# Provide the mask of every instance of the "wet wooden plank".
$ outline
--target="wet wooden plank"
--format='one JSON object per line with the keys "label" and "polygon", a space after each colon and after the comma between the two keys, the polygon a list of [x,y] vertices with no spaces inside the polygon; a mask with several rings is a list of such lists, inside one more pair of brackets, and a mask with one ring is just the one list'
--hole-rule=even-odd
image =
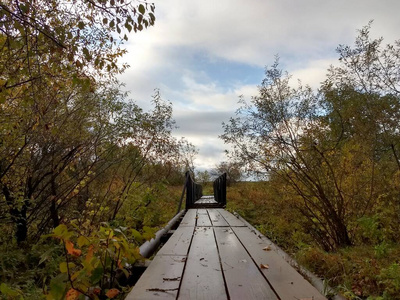
{"label": "wet wooden plank", "polygon": [[213,226],[218,227],[225,226],[229,226],[229,225],[219,212],[215,209],[207,209],[208,213]]}
{"label": "wet wooden plank", "polygon": [[193,228],[196,224],[197,216],[197,209],[189,209],[185,214],[185,215],[182,220],[180,224],[180,226],[193,226]]}
{"label": "wet wooden plank", "polygon": [[265,251],[264,248],[271,249],[271,246],[248,227],[234,227],[232,229],[255,261],[258,267],[262,264],[268,265],[268,269],[260,269],[273,287],[281,299],[307,299],[322,300],[326,298],[321,295],[315,287],[314,287],[307,281],[291,266],[273,250]]}
{"label": "wet wooden plank", "polygon": [[206,209],[198,209],[197,212],[197,226],[208,226],[208,227],[212,226],[212,224]]}
{"label": "wet wooden plank", "polygon": [[216,209],[224,218],[230,226],[247,226],[245,223],[229,212],[223,209]]}
{"label": "wet wooden plank", "polygon": [[212,227],[197,227],[195,231],[186,264],[179,293],[178,299],[227,299],[222,272],[220,266],[219,258],[213,231]]}
{"label": "wet wooden plank", "polygon": [[176,299],[178,292],[180,282],[183,272],[186,257],[178,256],[159,256],[157,255],[135,285],[132,290],[125,299],[130,300],[141,299],[139,300],[156,299]]}
{"label": "wet wooden plank", "polygon": [[231,228],[218,227],[214,227],[217,242],[227,287],[230,299],[278,299],[268,283],[250,257],[234,233]]}
{"label": "wet wooden plank", "polygon": [[182,255],[186,256],[189,248],[194,230],[194,227],[190,226],[181,226],[176,229],[174,233],[168,240],[162,248],[158,251],[157,255]]}

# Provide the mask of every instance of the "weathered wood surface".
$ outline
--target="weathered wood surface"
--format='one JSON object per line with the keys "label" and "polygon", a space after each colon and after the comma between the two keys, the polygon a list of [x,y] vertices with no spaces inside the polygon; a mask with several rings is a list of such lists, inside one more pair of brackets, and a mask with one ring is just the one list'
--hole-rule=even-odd
{"label": "weathered wood surface", "polygon": [[185,226],[189,226],[193,227],[196,225],[197,215],[197,209],[191,209],[186,212],[186,213],[180,224],[180,227]]}
{"label": "weathered wood surface", "polygon": [[186,262],[185,270],[183,274],[182,281],[179,293],[179,299],[227,299],[227,297],[224,285],[224,281],[220,266],[218,251],[215,241],[213,228],[209,227],[197,227],[194,233],[190,253]]}
{"label": "weathered wood surface", "polygon": [[130,300],[137,299],[248,299],[308,299],[319,300],[326,299],[276,252],[273,247],[269,248],[271,242],[247,225],[244,221],[223,209],[217,208],[199,209],[188,210],[180,225],[171,237],[155,257],[149,267],[136,284],[126,299]]}
{"label": "weathered wood surface", "polygon": [[178,292],[180,283],[186,260],[186,256],[180,256],[157,255],[144,273],[134,287],[133,291],[126,296],[126,300],[141,299],[176,299]]}
{"label": "weathered wood surface", "polygon": [[216,202],[213,196],[203,196],[203,197],[196,201],[195,203],[198,204],[202,204],[217,203],[217,200]]}
{"label": "weathered wood surface", "polygon": [[213,226],[216,227],[228,227],[229,225],[226,220],[225,220],[217,209],[208,209],[209,216]]}
{"label": "weathered wood surface", "polygon": [[295,294],[298,299],[311,299],[315,300],[320,299],[326,299],[312,286],[291,266],[274,251],[272,249],[270,243],[267,243],[253,231],[248,227],[232,227],[233,231],[241,242],[244,245],[257,266],[261,266],[261,264],[269,268],[260,268],[260,270],[277,293],[281,299],[291,299]]}
{"label": "weathered wood surface", "polygon": [[203,197],[196,201],[194,203],[191,208],[216,208],[225,206],[221,203],[218,203],[214,198],[213,196],[203,196]]}
{"label": "weathered wood surface", "polygon": [[276,295],[255,264],[239,240],[234,233],[231,228],[218,227],[214,229],[221,259],[221,263],[225,277],[228,290],[231,299],[278,299]]}
{"label": "weathered wood surface", "polygon": [[175,230],[174,234],[170,237],[165,245],[161,248],[157,254],[158,256],[163,255],[173,255],[186,256],[191,242],[194,230],[194,226],[180,226]]}

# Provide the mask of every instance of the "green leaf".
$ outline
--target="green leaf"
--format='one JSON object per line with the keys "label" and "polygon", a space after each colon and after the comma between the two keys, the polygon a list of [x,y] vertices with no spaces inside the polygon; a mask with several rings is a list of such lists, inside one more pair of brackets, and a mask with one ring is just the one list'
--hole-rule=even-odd
{"label": "green leaf", "polygon": [[63,299],[67,287],[66,283],[68,278],[67,274],[63,273],[64,274],[60,274],[52,279],[50,283],[50,292],[52,295],[54,299]]}
{"label": "green leaf", "polygon": [[5,283],[1,283],[0,288],[0,292],[4,295],[10,297],[15,297],[19,295],[20,293],[19,291],[12,288],[6,284]]}
{"label": "green leaf", "polygon": [[147,227],[149,226],[144,226],[143,228],[144,234],[143,232],[143,237],[147,240],[152,240],[150,239],[154,238],[156,230],[155,228]]}
{"label": "green leaf", "polygon": [[27,2],[25,3],[19,5],[21,6],[19,6],[22,12],[25,14],[29,12],[29,3]]}
{"label": "green leaf", "polygon": [[128,23],[125,24],[125,29],[126,27],[128,31],[131,32],[132,28],[132,26]]}
{"label": "green leaf", "polygon": [[55,249],[56,248],[51,248],[48,250],[40,256],[40,260],[38,264],[39,265],[41,264],[50,258],[52,256],[50,255]]}
{"label": "green leaf", "polygon": [[141,3],[138,8],[140,13],[143,14],[145,13],[145,8]]}
{"label": "green leaf", "polygon": [[64,239],[68,239],[72,236],[72,232],[69,232],[66,225],[62,224],[58,226],[53,230],[53,236],[57,238]]}
{"label": "green leaf", "polygon": [[149,15],[150,19],[154,22],[156,18],[155,17],[153,13],[149,13]]}
{"label": "green leaf", "polygon": [[92,274],[90,278],[90,279],[93,284],[97,284],[101,279],[103,275],[104,271],[102,267],[97,267],[99,268],[95,268],[92,272]]}
{"label": "green leaf", "polygon": [[135,240],[139,243],[141,243],[143,240],[143,238],[141,234],[137,230],[133,229],[132,228],[131,232]]}
{"label": "green leaf", "polygon": [[78,23],[78,28],[82,30],[85,28],[85,23],[81,21]]}

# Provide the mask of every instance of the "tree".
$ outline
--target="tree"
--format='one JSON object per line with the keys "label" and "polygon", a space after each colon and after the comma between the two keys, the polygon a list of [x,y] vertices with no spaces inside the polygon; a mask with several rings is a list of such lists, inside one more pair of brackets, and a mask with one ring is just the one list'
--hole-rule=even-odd
{"label": "tree", "polygon": [[[114,75],[123,71],[126,66],[117,66],[118,58],[126,51],[120,48],[122,41],[127,39],[125,32],[137,31],[154,25],[154,4],[110,0],[100,1],[83,0],[79,1],[31,1],[8,0],[0,3],[0,118],[5,129],[1,132],[2,142],[0,146],[0,184],[7,210],[2,210],[2,217],[16,224],[16,236],[19,243],[27,238],[29,227],[37,227],[37,235],[48,229],[51,220],[55,227],[61,220],[60,212],[94,177],[93,169],[102,172],[114,163],[106,159],[119,145],[123,137],[112,120],[128,108],[120,100],[123,96],[119,91],[118,83],[113,79]],[[134,110],[136,118],[142,113],[136,106]],[[108,77],[107,82],[102,82],[104,76]]]}
{"label": "tree", "polygon": [[286,190],[297,195],[291,204],[298,208],[304,216],[304,225],[324,249],[331,250],[337,247],[351,245],[354,241],[352,234],[359,218],[372,213],[379,199],[390,194],[390,200],[398,197],[398,192],[393,192],[390,182],[398,172],[399,122],[399,88],[400,43],[396,42],[396,46],[388,45],[383,51],[380,46],[382,39],[370,40],[369,25],[360,30],[355,49],[345,46],[338,47],[341,65],[337,67],[331,67],[327,79],[317,93],[300,83],[296,89],[290,86],[290,76],[278,68],[278,61],[266,71],[266,76],[259,88],[259,95],[254,97],[248,105],[242,98],[242,106],[237,112],[238,117],[232,118],[228,124],[224,124],[225,133],[221,136],[225,142],[234,145],[232,156],[246,163],[251,170],[264,173],[270,181],[277,178],[286,184]]}
{"label": "tree", "polygon": [[211,182],[211,178],[210,173],[206,170],[202,171],[197,171],[196,174],[196,182],[204,186]]}
{"label": "tree", "polygon": [[217,165],[216,165],[215,169],[212,170],[212,175],[216,178],[224,173],[228,174],[227,175],[227,186],[228,186],[241,180],[242,176],[242,170],[241,166],[239,162],[229,161],[225,161],[227,162],[222,162]]}

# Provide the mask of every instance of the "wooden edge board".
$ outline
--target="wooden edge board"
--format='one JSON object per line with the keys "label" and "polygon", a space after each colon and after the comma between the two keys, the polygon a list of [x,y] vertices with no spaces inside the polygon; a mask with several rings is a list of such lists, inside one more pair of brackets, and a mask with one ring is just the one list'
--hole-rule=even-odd
{"label": "wooden edge board", "polygon": [[326,300],[324,296],[301,275],[271,248],[270,244],[260,238],[253,230],[248,227],[233,227],[232,229],[255,262],[260,270],[265,276],[281,299],[303,299]]}
{"label": "wooden edge board", "polygon": [[185,215],[182,220],[179,226],[196,226],[197,214],[197,209],[189,209],[185,214]]}
{"label": "wooden edge board", "polygon": [[[305,274],[312,285],[321,293],[328,288],[331,289],[325,285],[323,281],[314,274],[305,268],[301,266],[291,257],[278,246],[269,239],[262,234],[242,217],[238,215],[239,219],[241,220],[263,240],[270,244],[272,249],[281,257],[293,267],[300,269],[302,274]],[[339,294],[332,297],[332,300],[346,300],[346,298]]]}
{"label": "wooden edge board", "polygon": [[182,255],[186,256],[189,248],[195,227],[189,226],[179,226],[175,231],[162,248],[158,251],[157,255]]}
{"label": "wooden edge board", "polygon": [[268,299],[272,300],[278,298],[267,281],[257,267],[239,240],[234,233],[231,228],[217,227],[213,227],[215,234],[224,274],[225,279],[230,299],[236,299],[240,300],[245,299]]}
{"label": "wooden edge board", "polygon": [[186,260],[186,256],[167,256],[157,255],[155,257],[150,265],[140,278],[126,298],[126,300],[141,300],[164,299],[176,299]]}

